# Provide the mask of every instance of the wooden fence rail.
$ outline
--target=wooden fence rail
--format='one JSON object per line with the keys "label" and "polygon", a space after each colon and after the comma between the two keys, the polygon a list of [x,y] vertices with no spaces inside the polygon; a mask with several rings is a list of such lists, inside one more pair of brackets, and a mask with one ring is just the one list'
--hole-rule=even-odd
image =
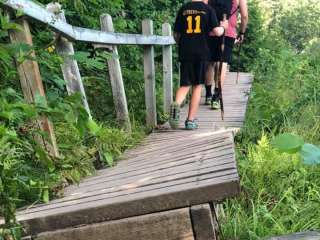
{"label": "wooden fence rail", "polygon": [[28,16],[39,21],[48,25],[52,28],[57,32],[62,34],[70,40],[75,41],[79,41],[91,43],[122,45],[170,45],[175,43],[173,38],[171,37],[153,35],[147,36],[136,34],[114,33],[101,31],[73,26],[60,19],[54,14],[46,10],[45,7],[38,4],[30,0],[5,0],[2,4],[12,9],[19,11]]}
{"label": "wooden fence rail", "polygon": [[[147,126],[153,127],[157,126],[156,105],[155,74],[154,53],[154,45],[158,45],[163,47],[163,69],[164,109],[168,113],[170,104],[173,97],[172,90],[173,86],[172,61],[172,46],[175,42],[172,36],[171,27],[168,23],[164,23],[162,27],[162,36],[153,35],[153,22],[150,20],[143,20],[142,25],[142,34],[136,34],[114,33],[113,25],[111,16],[106,14],[101,16],[101,31],[78,27],[73,26],[67,23],[64,13],[59,4],[50,4],[46,7],[29,0],[5,0],[0,3],[0,7],[18,11],[28,17],[36,20],[48,25],[56,34],[56,48],[58,53],[63,57],[64,61],[61,67],[68,94],[72,94],[78,91],[82,96],[83,104],[90,116],[90,109],[87,100],[77,61],[73,58],[74,52],[73,42],[77,41],[90,43],[96,48],[101,48],[112,53],[112,57],[108,61],[109,77],[111,84],[113,95],[116,115],[119,123],[126,131],[130,132],[131,128],[126,95],[125,90],[117,48],[118,45],[141,45],[144,49],[144,68],[145,90],[146,118]],[[24,68],[25,73],[20,73],[20,80],[27,100],[32,101],[33,97],[29,94],[30,90],[25,86],[35,86],[35,90],[45,97],[39,70],[35,61],[30,60],[25,64],[32,64],[35,68]],[[49,122],[45,122],[47,127],[40,127],[47,132],[50,138],[50,145],[54,147],[50,151],[58,156],[58,151],[56,147],[54,132]],[[16,42],[26,43],[32,46],[32,37],[29,31],[26,37],[20,38],[11,38]],[[24,17],[23,22],[25,28],[29,30],[29,24]],[[19,65],[19,71],[21,71],[23,65]],[[19,34],[15,32],[10,35],[12,36]],[[13,21],[21,22],[20,18]],[[24,76],[30,76],[26,80]]]}

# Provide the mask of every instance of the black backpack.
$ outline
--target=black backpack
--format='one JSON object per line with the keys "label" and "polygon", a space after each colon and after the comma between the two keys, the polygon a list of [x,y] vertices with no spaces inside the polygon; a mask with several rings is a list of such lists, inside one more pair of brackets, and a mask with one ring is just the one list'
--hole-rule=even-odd
{"label": "black backpack", "polygon": [[216,10],[217,19],[220,21],[224,20],[223,19],[223,15],[226,14],[228,20],[233,14],[231,12],[232,8],[232,4],[233,0],[209,0],[209,5],[214,8],[215,12]]}

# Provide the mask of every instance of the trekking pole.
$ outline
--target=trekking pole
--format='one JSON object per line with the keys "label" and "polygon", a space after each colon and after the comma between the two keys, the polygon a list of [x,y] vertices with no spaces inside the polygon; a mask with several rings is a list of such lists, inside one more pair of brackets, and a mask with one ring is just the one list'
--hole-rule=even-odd
{"label": "trekking pole", "polygon": [[240,83],[239,82],[240,72],[240,56],[242,48],[242,43],[240,43],[239,46],[238,54],[237,65],[237,75],[236,84]]}
{"label": "trekking pole", "polygon": [[[222,37],[221,52],[221,56],[219,66],[219,72],[218,85],[219,97],[221,112],[221,118],[224,122],[224,108],[222,92],[222,75],[223,61],[223,57],[225,45],[225,32]],[[227,16],[225,13],[223,16],[223,20],[224,22],[227,18]]]}

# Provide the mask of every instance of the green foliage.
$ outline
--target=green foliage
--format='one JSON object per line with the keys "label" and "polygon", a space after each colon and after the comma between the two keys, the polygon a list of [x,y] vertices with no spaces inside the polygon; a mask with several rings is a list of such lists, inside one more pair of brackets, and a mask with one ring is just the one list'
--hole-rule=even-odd
{"label": "green foliage", "polygon": [[[35,31],[34,48],[24,44],[10,44],[7,30],[20,30],[18,25],[10,23],[8,18],[0,12],[0,119],[0,214],[5,220],[4,228],[0,228],[0,239],[20,239],[21,229],[15,218],[15,210],[20,207],[41,202],[47,202],[52,198],[60,196],[64,187],[70,184],[79,182],[81,178],[92,174],[96,168],[106,167],[114,164],[121,152],[137,143],[143,135],[143,130],[134,125],[134,131],[132,135],[128,135],[123,131],[112,127],[108,124],[99,124],[90,118],[81,103],[81,96],[77,94],[66,97],[65,84],[62,78],[60,66],[62,58],[56,54],[52,44],[53,35],[45,27],[41,26]],[[43,97],[36,95],[34,104],[27,104],[21,96],[18,78],[13,59],[15,55],[18,64],[30,58],[31,51],[36,51],[36,59],[39,63],[42,77],[46,90],[48,101]],[[37,120],[41,117],[48,117],[53,123],[59,149],[59,157],[55,158],[49,155],[35,139],[42,137],[49,141],[47,134],[39,130]],[[90,58],[88,52],[80,51],[74,56],[83,67],[86,73],[94,75],[97,70],[104,74],[105,62],[110,54],[98,53],[95,58]]]}
{"label": "green foliage", "polygon": [[[256,75],[245,126],[237,137],[237,151],[241,176],[242,193],[240,199],[230,200],[225,203],[225,215],[221,218],[225,239],[260,239],[266,236],[320,228],[320,195],[319,162],[320,124],[319,96],[320,92],[320,47],[319,34],[319,1],[311,0],[292,1],[288,0],[250,0],[249,4],[250,10],[250,23],[242,53],[240,69],[244,71],[251,71]],[[14,236],[18,240],[20,229],[15,220],[14,215],[16,207],[36,202],[45,202],[54,196],[58,196],[65,185],[78,181],[100,167],[114,164],[121,152],[137,143],[143,135],[143,128],[138,127],[145,120],[144,99],[144,90],[142,48],[131,46],[119,46],[119,54],[131,118],[135,130],[132,137],[115,127],[115,115],[110,83],[105,62],[109,55],[99,51],[92,59],[92,51],[87,44],[77,44],[75,57],[79,63],[93,117],[101,122],[92,121],[81,106],[79,96],[67,97],[60,67],[62,60],[53,49],[54,37],[47,27],[37,23],[32,25],[35,47],[9,44],[7,29],[19,29],[0,12],[0,86],[2,90],[0,98],[0,197],[1,214],[6,218],[6,230],[0,228],[0,236]],[[147,17],[154,19],[155,33],[161,34],[161,25],[165,20],[173,24],[175,13],[184,0],[134,0],[130,1],[122,0],[107,1],[99,0],[59,0],[65,10],[68,22],[74,25],[100,29],[99,16],[105,13],[112,14],[116,32],[141,33],[141,20]],[[13,67],[13,57],[15,54],[19,63],[30,57],[30,50],[35,50],[45,85],[48,101],[48,105],[41,96],[36,98],[36,104],[26,104],[20,96],[16,71]],[[54,124],[60,155],[58,160],[48,156],[34,140],[33,135],[44,136],[32,123],[40,116],[48,116]],[[313,144],[304,144],[299,154],[280,153],[270,142],[274,137],[284,132],[288,132]],[[161,48],[155,48],[156,68],[157,103],[162,103]],[[274,142],[283,150],[300,149],[300,139],[293,144],[293,139],[283,139],[283,135]],[[160,104],[158,104],[158,119],[164,118]],[[39,0],[43,5],[52,1],[46,0]],[[173,66],[177,68],[176,59]],[[231,68],[236,69],[236,63]]]}
{"label": "green foliage", "polygon": [[304,140],[301,138],[297,136],[292,134],[285,133],[278,136],[272,141],[272,145],[281,152],[292,153],[296,153],[301,150],[301,149],[304,144]]}
{"label": "green foliage", "polygon": [[275,236],[288,233],[303,231],[320,228],[319,208],[320,198],[320,168],[310,167],[302,164],[298,154],[281,154],[271,146],[270,141],[267,136],[263,135],[257,145],[251,143],[247,148],[247,154],[245,155],[238,152],[241,175],[242,194],[237,200],[228,200],[225,204],[225,216],[221,220],[223,224],[224,234],[226,238],[231,240],[254,239],[261,239],[267,236]]}
{"label": "green foliage", "polygon": [[[65,180],[61,175],[61,171],[66,171],[65,165],[69,160],[63,156],[57,159],[51,158],[34,139],[38,137],[42,137],[47,138],[45,134],[39,131],[36,121],[40,117],[46,116],[57,122],[67,122],[72,125],[77,126],[76,130],[84,136],[85,132],[81,132],[84,128],[90,135],[90,128],[85,128],[88,121],[88,116],[79,106],[79,98],[68,99],[52,107],[44,102],[42,98],[38,97],[35,105],[31,105],[24,102],[12,89],[0,92],[0,159],[0,215],[4,216],[8,228],[15,227],[16,224],[14,216],[16,206],[22,206],[29,202],[41,201],[46,202],[49,200],[49,189],[53,189],[59,185]],[[93,170],[90,158],[80,163],[76,161],[69,167],[72,169],[77,169],[78,165],[83,165],[85,161],[90,167],[83,168],[84,173],[78,175],[83,176],[89,175]],[[72,118],[66,114],[66,108],[72,113]]]}
{"label": "green foliage", "polygon": [[316,38],[319,39],[320,33],[319,25],[320,21],[318,17],[318,13],[320,12],[320,6],[319,1],[311,0],[304,1],[299,1],[299,4],[295,4],[291,6],[284,7],[283,15],[280,17],[279,22],[280,31],[286,40],[287,39],[290,44],[300,51],[304,49],[309,43],[311,41]]}
{"label": "green foliage", "polygon": [[301,151],[301,155],[303,159],[305,164],[312,165],[320,164],[320,148],[314,145],[310,144],[304,144]]}
{"label": "green foliage", "polygon": [[[230,200],[225,203],[225,213],[221,219],[225,237],[230,240],[255,239],[301,231],[320,229],[320,187],[320,168],[318,164],[319,150],[317,146],[320,142],[319,132],[320,124],[319,92],[320,88],[318,79],[320,67],[318,36],[319,26],[310,25],[305,22],[309,15],[303,16],[306,11],[312,16],[317,13],[317,7],[304,9],[306,1],[284,1],[251,1],[250,13],[259,13],[251,20],[253,25],[260,26],[258,35],[254,35],[258,40],[254,43],[248,42],[247,51],[255,51],[255,58],[249,58],[247,66],[254,74],[255,80],[250,99],[245,126],[237,136],[237,156],[239,162],[242,190],[241,196],[235,200]],[[306,35],[301,34],[301,28],[308,30]],[[317,145],[305,144],[306,140]],[[319,21],[314,18],[308,21]],[[282,134],[284,131],[291,134]]]}

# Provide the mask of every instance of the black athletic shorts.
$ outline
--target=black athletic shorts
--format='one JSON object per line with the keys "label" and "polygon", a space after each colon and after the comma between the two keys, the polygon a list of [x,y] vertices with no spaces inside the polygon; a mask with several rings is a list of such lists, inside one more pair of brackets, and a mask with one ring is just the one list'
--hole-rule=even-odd
{"label": "black athletic shorts", "polygon": [[180,86],[192,86],[202,84],[204,84],[209,62],[199,61],[201,62],[181,62],[180,69]]}
{"label": "black athletic shorts", "polygon": [[[221,51],[222,37],[210,37],[209,43],[212,59],[213,62],[217,62],[221,61]],[[225,37],[225,45],[223,57],[223,62],[226,62],[230,64],[232,60],[232,53],[235,42],[235,39],[230,37]]]}

